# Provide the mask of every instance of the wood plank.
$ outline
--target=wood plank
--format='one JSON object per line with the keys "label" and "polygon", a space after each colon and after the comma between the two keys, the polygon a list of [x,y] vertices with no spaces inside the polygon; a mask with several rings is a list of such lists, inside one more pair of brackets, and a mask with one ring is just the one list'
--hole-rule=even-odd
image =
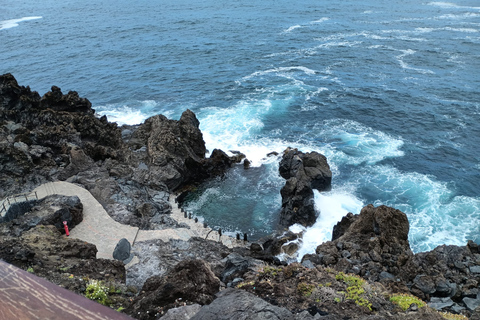
{"label": "wood plank", "polygon": [[49,319],[53,320],[58,319],[101,320],[131,320],[131,317],[99,304],[56,285],[7,263],[0,260],[0,319],[13,320]]}

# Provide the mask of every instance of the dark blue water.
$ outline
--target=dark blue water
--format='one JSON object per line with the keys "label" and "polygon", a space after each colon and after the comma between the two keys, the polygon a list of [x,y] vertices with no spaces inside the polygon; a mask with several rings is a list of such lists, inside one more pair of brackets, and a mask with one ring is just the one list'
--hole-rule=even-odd
{"label": "dark blue water", "polygon": [[192,195],[188,207],[209,223],[232,232],[248,232],[254,239],[273,231],[281,203],[279,191],[284,182],[278,175],[278,158],[265,158],[269,151],[281,152],[288,146],[323,152],[328,158],[335,176],[331,192],[315,195],[320,215],[315,226],[305,231],[303,253],[329,237],[332,225],[347,211],[357,212],[368,203],[393,205],[407,214],[411,223],[410,240],[413,251],[424,251],[440,244],[464,244],[467,239],[480,240],[480,160],[480,2],[469,0],[451,2],[385,1],[262,1],[242,0],[233,2],[177,0],[155,1],[36,1],[30,0],[11,2],[0,0],[0,73],[12,72],[21,83],[43,94],[54,84],[65,90],[75,90],[92,101],[98,113],[120,123],[137,123],[158,112],[177,119],[187,107],[197,113],[208,149],[238,150],[244,152],[255,166],[249,172],[237,167],[223,179],[209,182]]}

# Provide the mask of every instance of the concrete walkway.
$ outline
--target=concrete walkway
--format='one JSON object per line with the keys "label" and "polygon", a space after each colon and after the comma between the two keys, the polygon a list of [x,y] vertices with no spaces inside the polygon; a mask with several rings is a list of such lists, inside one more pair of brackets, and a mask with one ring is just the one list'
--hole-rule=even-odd
{"label": "concrete walkway", "polygon": [[171,217],[179,223],[183,223],[189,226],[190,229],[185,228],[181,228],[158,230],[139,230],[136,240],[137,242],[155,239],[160,239],[166,241],[173,239],[178,239],[187,241],[192,237],[200,237],[206,239],[212,240],[221,242],[228,247],[244,246],[244,241],[242,240],[238,241],[234,238],[224,235],[220,237],[217,231],[213,231],[210,227],[204,228],[203,223],[199,222],[195,223],[194,219],[185,218],[184,215],[178,207],[174,200],[175,196],[171,194],[169,199],[172,209]]}
{"label": "concrete walkway", "polygon": [[52,182],[41,185],[32,191],[37,193],[39,199],[55,194],[69,196],[78,196],[83,206],[83,221],[70,231],[70,236],[96,245],[98,251],[97,258],[113,259],[113,250],[120,239],[126,238],[132,245],[138,232],[138,228],[122,224],[117,222],[111,218],[102,206],[93,196],[90,192],[83,188],[74,184],[66,182]]}
{"label": "concrete walkway", "polygon": [[193,236],[207,238],[211,240],[220,241],[228,247],[242,246],[246,243],[224,235],[219,237],[218,232],[213,231],[209,228],[204,228],[202,223],[197,223],[192,219],[185,218],[184,215],[174,202],[174,195],[170,195],[170,203],[172,206],[172,212],[171,217],[178,222],[187,224],[191,229],[181,228],[158,230],[140,230],[136,227],[133,227],[119,223],[112,219],[99,202],[95,199],[91,193],[82,187],[71,183],[59,181],[47,183],[40,186],[33,190],[32,193],[36,192],[39,199],[55,194],[69,196],[78,196],[83,205],[83,212],[84,216],[83,221],[70,231],[70,236],[96,245],[98,251],[97,258],[113,259],[113,250],[120,239],[125,238],[134,246],[135,242],[158,239],[165,241],[172,239],[176,239],[188,241]]}

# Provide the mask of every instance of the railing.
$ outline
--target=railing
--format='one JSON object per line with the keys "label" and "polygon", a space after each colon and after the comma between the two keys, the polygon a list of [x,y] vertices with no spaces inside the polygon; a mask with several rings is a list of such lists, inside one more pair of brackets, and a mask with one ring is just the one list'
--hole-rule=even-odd
{"label": "railing", "polygon": [[0,216],[4,216],[8,210],[12,203],[24,202],[29,200],[38,199],[37,192],[33,192],[35,193],[23,193],[10,196],[9,196],[2,201],[0,205]]}

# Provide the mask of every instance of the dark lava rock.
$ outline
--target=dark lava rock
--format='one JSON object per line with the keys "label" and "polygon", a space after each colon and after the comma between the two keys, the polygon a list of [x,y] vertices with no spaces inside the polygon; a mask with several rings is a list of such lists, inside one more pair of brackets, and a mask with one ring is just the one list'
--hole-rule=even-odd
{"label": "dark lava rock", "polygon": [[237,253],[232,253],[224,259],[225,264],[225,268],[222,273],[221,278],[222,282],[227,283],[232,280],[236,278],[242,277],[246,272],[254,270],[260,267],[264,262],[250,257],[244,257]]}
{"label": "dark lava rock", "polygon": [[198,313],[190,319],[193,320],[206,320],[215,319],[222,320],[253,319],[251,320],[282,319],[289,320],[294,318],[291,312],[284,308],[272,305],[260,298],[259,298],[252,294],[242,290],[234,289],[226,289],[219,293],[214,301],[210,305],[202,307]]}
{"label": "dark lava rock", "polygon": [[[406,215],[398,210],[384,206],[376,207],[370,205],[363,208],[358,216],[347,218],[348,224],[344,221],[342,234],[337,239],[325,243],[317,247],[316,253],[323,255],[322,264],[329,266],[333,266],[345,272],[353,272],[353,266],[358,267],[360,275],[366,275],[374,281],[380,280],[380,273],[385,272],[394,276],[398,275],[402,266],[413,256],[409,246],[408,239],[409,224]],[[349,257],[341,256],[345,251],[349,252]]]}
{"label": "dark lava rock", "polygon": [[181,262],[170,272],[165,277],[156,276],[149,278],[145,283],[139,296],[135,298],[134,303],[125,311],[139,319],[156,319],[160,310],[167,310],[177,306],[180,303],[197,303],[203,305],[212,302],[220,287],[220,281],[211,270],[207,263],[201,260],[186,260]]}
{"label": "dark lava rock", "polygon": [[330,189],[332,175],[326,157],[316,152],[304,153],[295,149],[288,148],[284,153],[279,166],[280,175],[287,180],[285,186],[281,189],[282,203],[282,210],[280,216],[280,225],[286,227],[298,223],[307,226],[313,225],[316,219],[316,215],[313,198],[313,188],[322,191]]}
{"label": "dark lava rock", "polygon": [[206,240],[197,236],[186,241],[173,239],[167,242],[159,240],[152,240],[136,243],[133,249],[133,253],[138,257],[140,263],[134,265],[129,267],[127,277],[127,285],[136,286],[139,290],[148,278],[155,276],[163,276],[170,271],[173,270],[178,263],[185,260],[197,259],[201,259],[208,263],[213,272],[218,278],[222,278],[222,274],[225,269],[225,258],[233,251],[218,241]]}
{"label": "dark lava rock", "polygon": [[442,309],[450,307],[454,305],[454,303],[451,298],[447,297],[445,298],[433,297],[428,304],[428,306],[437,310],[442,310]]}
{"label": "dark lava rock", "polygon": [[350,226],[356,219],[359,216],[349,212],[346,216],[342,217],[341,221],[336,224],[333,228],[332,235],[332,241],[336,240],[337,239],[343,235]]}
{"label": "dark lava rock", "polygon": [[159,319],[163,320],[188,320],[192,318],[200,309],[201,305],[197,304],[193,304],[191,305],[183,306],[171,309],[170,309],[165,313],[166,314]]}
{"label": "dark lava rock", "polygon": [[[115,123],[108,122],[106,117],[97,117],[89,101],[72,91],[64,95],[56,86],[42,97],[28,87],[19,86],[12,74],[0,75],[0,186],[0,199],[10,195],[30,191],[35,187],[48,181],[64,180],[84,186],[103,206],[116,221],[145,229],[162,229],[176,225],[167,216],[170,211],[167,198],[159,199],[158,195],[167,193],[186,184],[197,183],[217,175],[221,175],[232,165],[232,160],[220,150],[214,151],[209,159],[205,158],[206,150],[198,120],[192,111],[186,110],[177,122],[160,115],[149,118],[142,125],[118,127]],[[158,205],[153,212],[147,207],[141,208],[143,204]]]}
{"label": "dark lava rock", "polygon": [[479,307],[480,307],[480,298],[476,298],[476,299],[466,297],[462,299],[463,303],[464,303],[468,310],[473,311]]}
{"label": "dark lava rock", "polygon": [[[69,274],[81,275],[93,279],[125,282],[125,271],[123,263],[118,261],[103,259],[96,259],[97,250],[96,246],[77,239],[65,237],[61,235],[54,226],[48,225],[39,225],[29,230],[24,232],[19,236],[14,236],[4,235],[0,236],[0,259],[25,270],[30,267],[36,275],[44,278],[58,284],[68,283],[68,276],[63,277],[62,274],[66,272]],[[80,289],[79,293],[83,293]]]}
{"label": "dark lava rock", "polygon": [[67,221],[68,229],[72,229],[83,220],[83,206],[78,197],[74,196],[69,197],[67,196],[52,195],[39,200],[34,200],[26,202],[13,204],[9,209],[5,217],[0,219],[0,229],[3,234],[8,234],[12,236],[19,236],[24,232],[38,225],[53,225],[59,233],[65,234],[63,221]]}
{"label": "dark lava rock", "polygon": [[113,252],[113,258],[117,260],[123,261],[128,259],[130,257],[131,245],[129,241],[125,238],[122,238],[117,244]]}

